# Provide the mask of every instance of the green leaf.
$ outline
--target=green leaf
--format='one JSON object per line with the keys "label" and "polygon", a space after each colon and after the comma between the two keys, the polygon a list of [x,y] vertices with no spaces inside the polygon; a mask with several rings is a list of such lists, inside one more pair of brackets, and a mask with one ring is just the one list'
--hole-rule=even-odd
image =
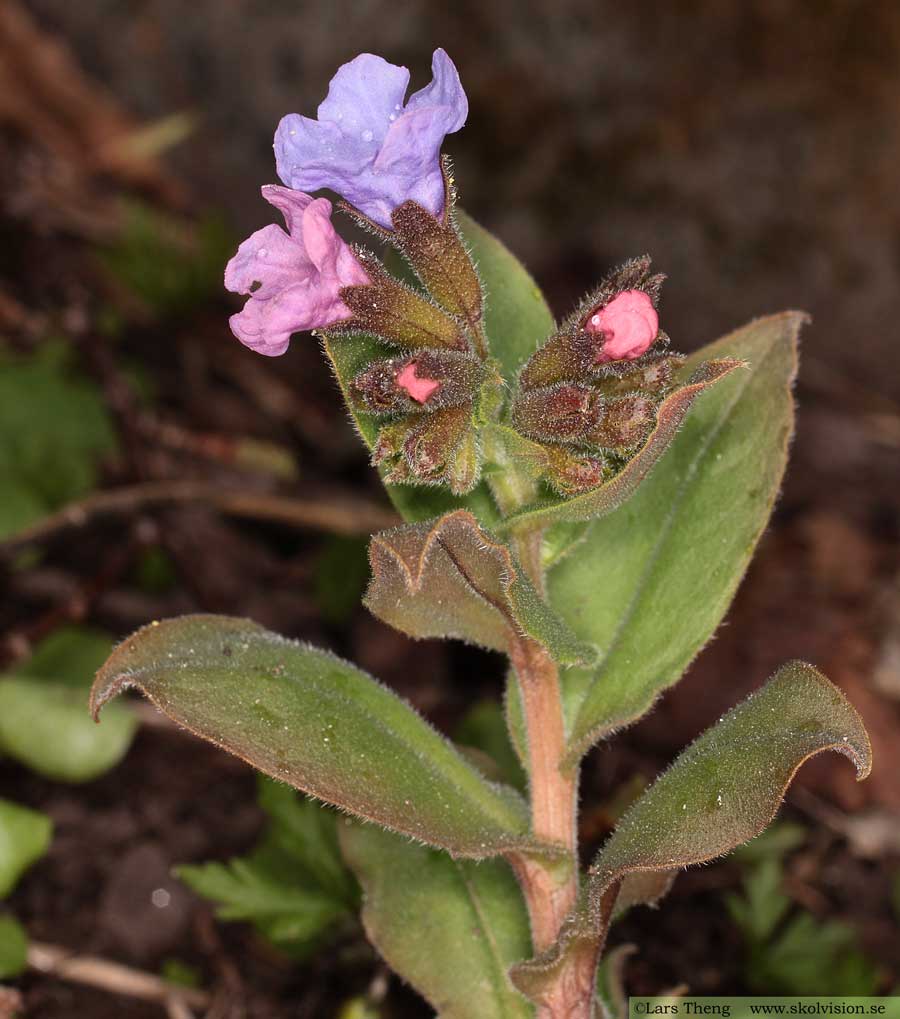
{"label": "green leaf", "polygon": [[355,879],[343,862],[337,840],[335,813],[331,809],[297,794],[294,789],[260,775],[257,798],[270,820],[260,844],[246,857],[200,865],[185,865],[177,870],[179,876],[198,893],[216,902],[221,919],[251,921],[264,936],[297,961],[306,958],[338,929],[338,920],[347,920],[358,908],[359,892]]}
{"label": "green leaf", "polygon": [[503,709],[500,704],[486,699],[474,705],[460,722],[454,735],[457,743],[483,751],[496,763],[503,781],[524,793],[527,788],[527,776],[517,753],[511,743]]}
{"label": "green leaf", "polygon": [[12,891],[22,874],[48,850],[52,834],[52,822],[47,816],[6,800],[0,800],[0,899],[4,898]]}
{"label": "green leaf", "polygon": [[15,918],[7,914],[0,914],[0,980],[10,979],[19,976],[27,968],[27,956],[28,940],[25,930]]}
{"label": "green leaf", "polygon": [[89,687],[95,673],[108,657],[114,643],[114,639],[102,631],[80,626],[62,626],[37,644],[29,658],[16,666],[15,674],[21,676],[35,676],[72,686]]}
{"label": "green leaf", "polygon": [[[612,479],[579,495],[564,497],[530,506],[510,516],[503,524],[503,529],[520,532],[543,528],[565,522],[574,523],[592,520],[610,514],[629,500],[670,446],[696,398],[741,366],[741,362],[732,358],[720,358],[701,362],[658,407],[656,425],[644,445]],[[531,461],[533,469],[542,472],[546,469],[546,448],[507,429],[506,433],[511,443],[510,454],[523,461]]]}
{"label": "green leaf", "polygon": [[781,482],[794,418],[790,389],[796,366],[796,339],[803,315],[787,313],[756,321],[695,354],[688,364],[726,357],[746,359],[750,368],[736,372],[700,397],[663,459],[626,504],[593,526],[587,538],[549,574],[549,601],[579,636],[604,650],[599,666],[593,670],[569,670],[562,678],[570,729],[570,761],[574,763],[600,736],[643,715],[662,691],[676,682],[722,620],[767,521]]}
{"label": "green leaf", "polygon": [[457,638],[503,652],[509,648],[510,635],[525,634],[545,646],[556,662],[564,664],[587,663],[596,659],[596,649],[578,640],[543,601],[507,546],[480,528],[477,519],[462,509],[423,524],[408,524],[373,536],[370,548],[372,579],[364,602],[371,612],[399,630],[417,638]]}
{"label": "green leaf", "polygon": [[103,727],[99,729],[91,720],[86,709],[86,690],[31,677],[0,677],[0,750],[38,773],[55,780],[77,783],[91,781],[115,766],[128,750],[138,724],[136,716],[125,705],[116,705]]}
{"label": "green leaf", "polygon": [[367,546],[364,540],[358,537],[335,535],[327,539],[316,559],[313,578],[313,593],[318,610],[325,621],[337,625],[345,624],[359,604],[368,580]]}
{"label": "green leaf", "polygon": [[290,863],[292,874],[303,874],[307,880],[339,902],[355,907],[359,898],[356,883],[342,861],[336,830],[336,817],[334,811],[306,797],[301,796],[289,786],[272,780],[260,775],[258,789],[258,802],[272,820],[267,836],[268,844],[284,856]]}
{"label": "green leaf", "polygon": [[786,664],[768,683],[699,737],[626,813],[590,869],[586,896],[582,908],[568,919],[557,943],[543,956],[517,968],[514,976],[519,987],[536,997],[558,977],[571,957],[599,952],[616,903],[617,882],[651,872],[664,875],[680,868],[714,859],[759,834],[773,818],[797,769],[808,759],[823,750],[838,750],[855,763],[859,780],[867,776],[871,767],[871,748],[861,718],[836,687],[811,666],[797,662]]}
{"label": "green leaf", "polygon": [[776,857],[767,857],[759,861],[744,878],[742,895],[729,895],[725,901],[730,914],[740,928],[746,939],[752,943],[762,943],[771,937],[790,909],[791,901],[782,891],[783,872],[780,860]]}
{"label": "green leaf", "polygon": [[807,996],[835,995],[846,996],[870,996],[876,993],[878,980],[874,965],[858,950],[856,933],[849,927],[837,921],[823,921],[804,911],[792,918],[776,939],[752,952],[748,968],[749,984],[762,993]]}
{"label": "green leaf", "polygon": [[41,516],[90,491],[96,483],[99,459],[113,451],[116,445],[111,417],[98,388],[71,369],[69,352],[64,344],[53,343],[24,358],[0,351],[0,489],[4,494],[0,504],[0,539],[13,534]]}
{"label": "green leaf", "polygon": [[244,859],[236,858],[225,863],[211,862],[199,865],[182,865],[174,869],[176,875],[197,893],[217,903],[216,915],[223,920],[252,922],[269,939],[295,957],[304,957],[330,927],[347,912],[347,907],[330,896],[296,884],[292,885],[270,872],[264,860],[252,856]]}
{"label": "green leaf", "polygon": [[524,803],[514,791],[490,784],[405,702],[357,668],[327,652],[280,637],[247,620],[199,615],[165,621],[145,627],[120,645],[97,676],[90,701],[94,716],[108,700],[128,687],[138,687],[161,711],[195,734],[246,760],[259,770],[352,813],[457,854],[478,857],[491,856],[528,841],[528,817]]}
{"label": "green leaf", "polygon": [[527,914],[517,884],[507,865],[500,860],[477,863],[455,860],[369,826],[347,821],[341,823],[340,838],[345,857],[364,888],[363,921],[368,937],[392,968],[428,1000],[443,1019],[532,1019],[532,1009],[511,987],[507,974],[511,965],[529,954],[530,940]]}
{"label": "green leaf", "polygon": [[455,215],[462,237],[475,261],[486,297],[484,327],[491,353],[500,363],[502,372],[508,383],[513,383],[522,365],[555,329],[554,318],[539,287],[522,264],[501,241],[478,224],[461,209],[457,209]]}

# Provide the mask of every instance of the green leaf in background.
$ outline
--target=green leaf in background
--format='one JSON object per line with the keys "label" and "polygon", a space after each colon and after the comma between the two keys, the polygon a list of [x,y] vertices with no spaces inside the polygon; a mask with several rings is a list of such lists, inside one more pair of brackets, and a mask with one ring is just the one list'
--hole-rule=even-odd
{"label": "green leaf in background", "polygon": [[313,595],[320,614],[326,622],[336,625],[346,623],[360,602],[369,576],[367,544],[362,538],[336,535],[326,539],[315,561],[313,580]]}
{"label": "green leaf in background", "polygon": [[289,861],[293,875],[302,874],[305,879],[347,906],[354,907],[358,900],[358,890],[354,879],[342,861],[336,829],[336,815],[333,810],[299,794],[289,786],[260,775],[258,786],[258,801],[272,821],[267,836],[267,844]]}
{"label": "green leaf in background", "polygon": [[[588,956],[601,948],[616,902],[616,883],[632,876],[641,880],[646,872],[666,873],[714,859],[758,835],[773,818],[797,769],[810,757],[824,750],[838,750],[855,763],[859,780],[867,776],[871,767],[871,748],[861,718],[836,687],[811,666],[796,661],[783,666],[769,682],[700,736],[626,813],[590,868],[588,888],[582,911],[569,919],[558,942],[543,956],[517,968],[515,978],[519,987],[537,997],[556,979],[573,954]],[[636,897],[623,886],[621,894]]]}
{"label": "green leaf in background", "polygon": [[124,705],[116,705],[103,727],[96,726],[86,711],[87,690],[30,677],[0,676],[0,751],[46,777],[60,781],[77,783],[91,781],[115,766],[128,750],[138,724],[136,716]]}
{"label": "green leaf in background", "polygon": [[497,766],[503,781],[524,793],[527,788],[527,777],[519,757],[511,743],[503,709],[500,704],[486,699],[474,705],[467,713],[459,724],[454,734],[456,742],[465,746],[473,747],[487,754]]}
{"label": "green leaf in background", "polygon": [[28,942],[26,933],[20,923],[13,917],[7,914],[0,914],[0,980],[11,979],[21,974],[26,969]]}
{"label": "green leaf in background", "polygon": [[747,360],[749,367],[734,373],[700,397],[663,459],[626,504],[593,525],[586,540],[551,571],[548,582],[549,602],[581,638],[596,644],[604,652],[598,668],[568,670],[562,678],[570,729],[570,759],[573,764],[600,736],[643,715],[662,691],[676,682],[722,620],[767,521],[780,485],[793,425],[793,406],[790,389],[795,374],[797,333],[805,317],[796,312],[760,319],[692,355],[689,365],[724,356]]}
{"label": "green leaf in background", "polygon": [[459,855],[486,857],[528,843],[528,816],[524,802],[513,790],[488,783],[458,752],[406,703],[360,670],[329,653],[276,635],[247,620],[198,614],[149,625],[122,643],[97,675],[90,699],[95,717],[105,703],[126,688],[137,687],[161,710],[187,729],[247,761],[261,771],[350,812]]}
{"label": "green leaf in background", "polygon": [[745,939],[747,956],[744,976],[749,986],[760,993],[796,995],[872,995],[876,993],[878,982],[875,968],[859,949],[856,933],[848,926],[837,921],[819,919],[806,911],[797,909],[783,889],[783,856],[805,841],[806,831],[801,825],[783,823],[774,825],[759,837],[738,850],[734,856],[744,867],[741,894],[729,894],[725,901],[729,912]]}
{"label": "green leaf in background", "polygon": [[93,675],[110,653],[112,639],[98,631],[76,627],[62,627],[39,643],[29,659],[16,667],[15,672],[0,676],[0,751],[48,778],[68,782],[84,782],[92,780],[115,766],[129,748],[138,724],[136,716],[126,705],[112,705],[113,711],[103,727],[95,726],[86,710],[87,695]]}
{"label": "green leaf in background", "polygon": [[771,941],[751,951],[747,969],[747,980],[751,987],[761,993],[806,996],[836,995],[844,996],[873,996],[878,988],[878,977],[875,965],[859,950],[857,934],[848,926],[835,920],[824,920],[802,910],[789,921],[782,931]]}
{"label": "green leaf in background", "polygon": [[220,219],[209,216],[195,224],[169,216],[146,204],[130,201],[123,202],[124,228],[114,243],[100,253],[101,261],[109,272],[153,313],[160,317],[188,314],[203,306],[210,296],[222,292],[222,267],[236,248],[236,241]]}
{"label": "green leaf in background", "polygon": [[47,816],[6,800],[0,800],[0,899],[4,898],[12,891],[22,874],[48,850],[52,834],[52,822]]}
{"label": "green leaf in background", "polygon": [[346,908],[329,896],[304,887],[290,886],[278,875],[273,875],[264,860],[252,857],[232,859],[226,863],[210,862],[200,865],[182,865],[174,869],[177,877],[202,896],[217,903],[216,915],[223,920],[252,922],[273,943],[288,950],[293,957],[301,957],[314,947],[316,942],[335,921],[346,914]]}
{"label": "green leaf in background", "polygon": [[30,657],[15,666],[15,674],[19,676],[32,676],[83,689],[90,686],[94,675],[108,657],[114,644],[113,637],[99,630],[80,626],[62,626],[40,641],[33,649]]}
{"label": "green leaf in background", "polygon": [[549,609],[515,559],[510,549],[481,529],[475,517],[463,509],[424,524],[408,524],[373,536],[370,548],[372,579],[365,598],[366,608],[398,630],[416,638],[456,638],[496,650],[507,651],[511,635],[525,634],[546,647],[554,659],[562,664],[587,663],[596,659],[596,649],[578,640],[565,624]]}
{"label": "green leaf in background", "polygon": [[530,953],[530,937],[527,913],[515,879],[505,862],[495,860],[476,863],[456,860],[375,828],[347,820],[340,822],[340,838],[345,857],[364,889],[363,923],[369,938],[391,967],[425,997],[443,1019],[532,1019],[531,1006],[514,991],[507,976],[510,966]]}
{"label": "green leaf in background", "polygon": [[486,296],[484,328],[492,356],[499,361],[504,378],[510,385],[514,382],[520,368],[537,348],[555,329],[554,318],[539,287],[522,264],[499,239],[479,225],[461,209],[457,209],[455,215],[462,237],[474,259]]}
{"label": "green leaf in background", "polygon": [[270,821],[259,846],[247,856],[229,861],[180,866],[175,872],[193,890],[218,904],[217,914],[221,919],[251,921],[263,935],[296,960],[305,959],[338,929],[338,921],[348,920],[358,907],[359,893],[355,880],[343,862],[337,840],[335,813],[329,808],[298,795],[292,788],[260,776],[258,798]]}
{"label": "green leaf in background", "polygon": [[115,433],[109,413],[98,388],[75,372],[65,343],[48,343],[30,356],[16,356],[0,348],[0,492],[0,539],[9,536],[40,517],[89,492],[96,484],[99,461],[116,449]]}

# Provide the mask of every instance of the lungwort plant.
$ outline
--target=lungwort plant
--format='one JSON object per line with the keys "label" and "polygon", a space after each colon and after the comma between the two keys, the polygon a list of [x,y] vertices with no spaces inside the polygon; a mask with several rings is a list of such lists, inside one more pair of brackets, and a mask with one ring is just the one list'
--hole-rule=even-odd
{"label": "lungwort plant", "polygon": [[[94,713],[125,688],[136,687],[176,722],[277,779],[340,809],[339,848],[363,890],[362,918],[369,937],[393,968],[427,998],[443,1019],[589,1019],[604,1008],[594,986],[609,926],[626,909],[661,899],[679,868],[716,858],[757,835],[771,820],[794,773],[810,756],[832,748],[850,757],[862,778],[870,769],[870,746],[859,717],[837,689],[810,665],[793,661],[694,742],[631,808],[586,872],[578,866],[577,821],[579,764],[593,746],[641,717],[682,674],[722,619],[778,494],[792,428],[791,392],[801,314],[788,312],[758,320],[685,358],[659,326],[660,276],[642,256],[614,271],[560,324],[555,323],[537,286],[510,252],[457,208],[454,178],[440,147],[466,121],[467,101],[452,61],[437,49],[431,83],[406,99],[409,71],[365,53],[339,69],[315,120],[291,113],[274,136],[279,184],[263,187],[263,196],[285,219],[252,234],[227,265],[225,286],[249,298],[230,324],[239,341],[262,355],[282,355],[295,331],[316,330],[360,435],[404,524],[372,538],[367,608],[410,637],[462,640],[509,655],[506,725],[528,779],[526,795],[500,781],[490,760],[451,744],[401,699],[350,663],[241,619],[201,615],[153,623],[122,643],[98,674],[91,698]],[[382,254],[346,243],[332,226],[332,201],[308,194],[323,188],[341,196],[339,210],[370,232]]]}

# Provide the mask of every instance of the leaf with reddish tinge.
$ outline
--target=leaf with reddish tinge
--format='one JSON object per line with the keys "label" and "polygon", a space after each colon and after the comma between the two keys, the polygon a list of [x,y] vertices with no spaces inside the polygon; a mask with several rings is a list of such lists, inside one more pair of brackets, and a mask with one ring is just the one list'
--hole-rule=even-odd
{"label": "leaf with reddish tinge", "polygon": [[507,973],[512,965],[530,954],[529,922],[524,903],[509,866],[502,859],[476,862],[457,860],[385,832],[347,820],[338,824],[344,858],[359,880],[364,892],[363,922],[369,939],[389,964],[430,1002],[442,1019],[527,1019],[534,1014],[529,1004],[513,989]]}
{"label": "leaf with reddish tinge", "polygon": [[701,363],[689,378],[663,401],[658,408],[656,424],[643,446],[613,478],[582,494],[528,507],[508,518],[502,525],[504,531],[527,531],[563,522],[588,521],[609,514],[628,500],[670,445],[696,397],[743,364],[739,361],[730,357]]}
{"label": "leaf with reddish tinge", "polygon": [[490,783],[404,701],[357,668],[327,652],[279,636],[248,620],[200,615],[150,624],[122,643],[98,673],[90,699],[95,718],[104,704],[126,688],[136,687],[174,721],[271,776],[356,815],[460,856],[488,857],[529,842],[527,809],[519,795],[509,788]]}
{"label": "leaf with reddish tinge", "polygon": [[578,640],[544,603],[508,547],[483,530],[473,515],[461,509],[428,523],[404,525],[373,537],[370,550],[373,577],[364,602],[377,617],[415,638],[457,638],[496,650],[508,650],[510,635],[527,635],[545,646],[555,660],[562,664],[590,663],[597,655],[594,647]]}
{"label": "leaf with reddish tinge", "polygon": [[[521,990],[538,1000],[569,964],[595,964],[618,900],[628,897],[631,906],[641,899],[641,887],[655,897],[665,889],[665,877],[685,866],[707,862],[754,838],[771,822],[796,771],[807,759],[824,750],[835,750],[848,756],[856,766],[858,780],[866,777],[871,769],[871,748],[862,720],[837,687],[810,665],[796,661],[783,666],[769,682],[700,736],[626,813],[592,865],[582,905],[566,922],[558,942],[545,954],[515,969],[513,978]],[[663,876],[657,883],[648,878],[651,874]]]}

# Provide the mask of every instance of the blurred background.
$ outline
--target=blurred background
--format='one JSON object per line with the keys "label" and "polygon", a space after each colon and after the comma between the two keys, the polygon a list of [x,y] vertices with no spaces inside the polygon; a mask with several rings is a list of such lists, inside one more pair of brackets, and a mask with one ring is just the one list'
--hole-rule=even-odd
{"label": "blurred background", "polygon": [[[335,648],[390,684],[450,734],[473,723],[468,706],[501,693],[501,660],[444,644],[412,645],[357,607],[366,579],[365,536],[392,519],[313,340],[296,339],[284,359],[257,358],[232,339],[226,318],[238,305],[221,289],[221,269],[241,238],[273,218],[258,189],[275,180],[271,135],[284,112],[313,113],[338,65],[366,49],[411,68],[414,89],[426,84],[434,46],[451,53],[470,99],[469,124],[448,140],[464,207],[523,258],[560,316],[611,266],[646,251],[669,276],[661,311],[676,347],[688,352],[755,316],[790,307],[806,309],[792,463],[773,522],[719,636],[650,717],[592,755],[585,770],[583,843],[593,852],[630,796],[688,741],[789,657],[815,661],[863,713],[875,746],[875,774],[858,787],[845,760],[820,758],[802,770],[773,837],[726,861],[682,876],[660,911],[634,913],[614,929],[614,943],[639,943],[625,970],[631,993],[658,993],[688,982],[693,993],[886,993],[900,985],[900,501],[897,301],[900,265],[900,7],[892,0],[711,0],[625,5],[606,0],[458,0],[453,5],[279,0],[90,0],[4,0],[0,7],[0,391],[0,796],[52,821],[53,834],[19,882],[0,880],[0,897],[32,941],[28,968],[5,993],[35,1016],[160,1016],[172,1002],[113,992],[108,963],[200,987],[192,1015],[320,1018],[357,1005],[385,1018],[431,1014],[416,996],[386,979],[354,927],[341,928],[322,952],[273,935],[263,904],[237,909],[235,887],[174,879],[171,867],[247,855],[279,814],[243,765],[168,728],[141,704],[125,710],[103,741],[83,723],[83,683],[114,641],[150,619],[196,610],[248,615],[273,629]],[[100,967],[94,986],[61,978],[53,948],[86,951]],[[238,923],[217,923],[210,901],[231,904]],[[38,709],[43,727],[21,729]]]}

